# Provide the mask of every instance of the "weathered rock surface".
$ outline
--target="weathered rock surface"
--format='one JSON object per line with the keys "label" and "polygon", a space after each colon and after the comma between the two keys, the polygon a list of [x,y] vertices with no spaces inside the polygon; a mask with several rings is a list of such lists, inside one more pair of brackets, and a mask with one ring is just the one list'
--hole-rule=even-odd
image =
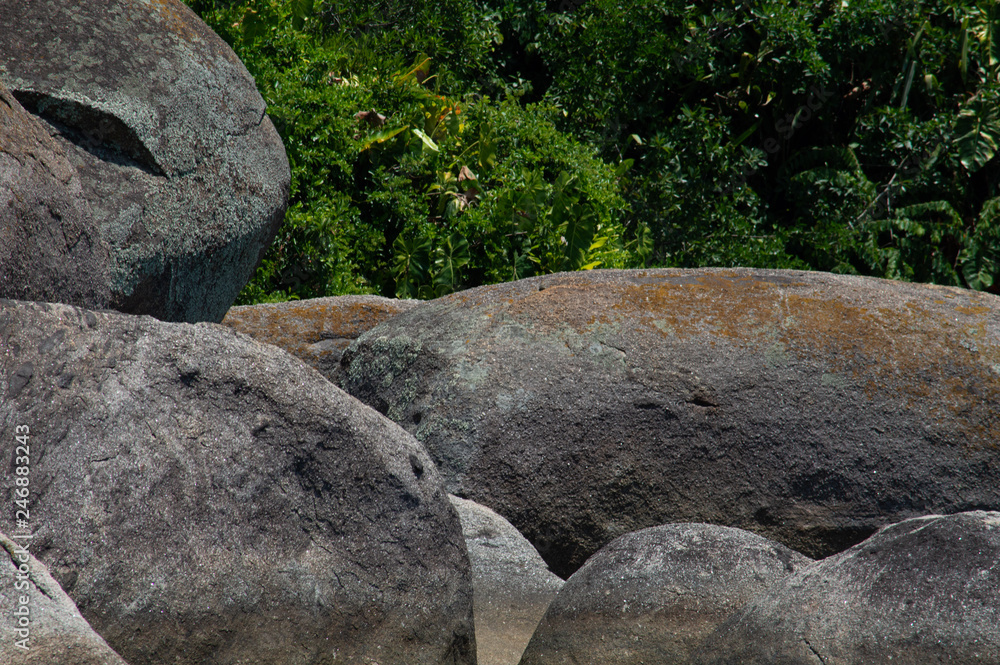
{"label": "weathered rock surface", "polygon": [[689,664],[692,653],[729,616],[771,585],[811,563],[810,559],[779,544],[746,531],[705,524],[673,524],[645,529],[619,537],[592,556],[568,581],[549,608],[524,653],[520,665],[639,665],[645,663]]}
{"label": "weathered rock surface", "polygon": [[[4,301],[0,305],[0,428],[7,433],[19,425],[30,427],[31,524],[36,528],[32,547],[96,631],[132,665],[185,664],[308,664],[332,662],[399,664],[473,663],[475,657],[469,565],[460,523],[443,490],[436,467],[416,441],[397,426],[348,396],[293,356],[215,324],[168,324],[153,319],[53,305]],[[4,459],[12,459],[14,440],[8,435],[0,445]],[[0,489],[3,505],[12,506],[13,483]],[[10,528],[13,511],[2,511],[0,530]]]}
{"label": "weathered rock surface", "polygon": [[0,662],[24,665],[127,665],[90,626],[80,614],[76,606],[51,576],[45,566],[30,554],[30,538],[13,540],[0,532],[0,571],[5,582],[0,588],[0,628],[4,637],[0,640]]}
{"label": "weathered rock surface", "polygon": [[707,640],[698,662],[702,665],[812,665],[816,663],[862,663],[870,665],[941,663],[996,665],[1000,659],[1000,513],[977,511],[954,515],[914,518],[886,528],[865,542],[789,576],[744,607]]}
{"label": "weathered rock surface", "polygon": [[368,330],[400,313],[419,305],[421,301],[392,299],[375,296],[361,296],[349,295],[277,303],[231,307],[221,323],[260,341],[278,346],[293,354],[319,371],[330,380],[336,383],[342,354],[352,341]]}
{"label": "weathered rock surface", "polygon": [[[290,179],[289,166],[279,137],[265,113],[265,104],[248,72],[228,46],[179,0],[97,0],[92,2],[0,0],[0,79],[38,123],[17,132],[35,141],[39,130],[47,131],[66,157],[49,144],[33,160],[23,152],[0,154],[0,198],[20,202],[0,209],[4,225],[13,224],[12,238],[41,233],[43,238],[66,234],[67,264],[79,254],[98,264],[79,269],[85,287],[70,282],[57,300],[147,314],[166,320],[220,321],[251,274],[283,218]],[[5,262],[0,274],[13,282],[0,282],[0,296],[52,300],[54,285],[48,260],[36,270],[19,264],[24,252],[0,255]],[[8,143],[8,124],[3,124],[1,146]],[[26,219],[18,211],[33,208]],[[17,175],[26,164],[30,174]]]}
{"label": "weathered rock surface", "polygon": [[702,522],[746,528],[815,558],[845,549],[871,535],[878,527],[920,514],[1000,508],[1000,301],[996,296],[950,288],[818,273],[737,269],[600,271],[551,275],[449,295],[402,314],[363,335],[345,352],[340,385],[412,431],[426,446],[447,479],[448,490],[496,509],[530,539],[556,573],[567,577],[600,547],[623,533],[668,522]]}
{"label": "weathered rock surface", "polygon": [[516,665],[550,602],[563,586],[564,582],[550,571],[536,550],[508,521],[493,511],[474,502],[454,496],[449,496],[458,513],[469,554],[473,580],[477,651],[479,665]]}
{"label": "weathered rock surface", "polygon": [[79,177],[62,147],[17,101],[0,81],[0,294],[20,299],[50,301],[64,299],[91,307],[103,307],[110,302],[108,249],[96,229],[91,228],[91,213]]}

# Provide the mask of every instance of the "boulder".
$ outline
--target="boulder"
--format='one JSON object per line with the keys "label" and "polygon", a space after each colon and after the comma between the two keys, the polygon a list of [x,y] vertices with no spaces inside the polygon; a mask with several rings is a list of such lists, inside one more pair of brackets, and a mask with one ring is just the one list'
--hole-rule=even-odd
{"label": "boulder", "polygon": [[741,269],[661,270],[560,273],[448,295],[402,314],[361,336],[344,354],[340,380],[344,389],[391,417],[423,442],[445,476],[448,490],[496,510],[529,538],[556,573],[565,578],[603,545],[624,533],[669,522],[703,522],[748,529],[816,559],[842,550],[870,536],[878,527],[920,514],[1000,508],[1000,471],[995,448],[1000,435],[1000,304],[997,296],[951,288],[820,273]]}
{"label": "boulder", "polygon": [[231,307],[221,323],[260,341],[279,346],[318,370],[331,381],[336,382],[341,358],[344,351],[355,339],[368,330],[402,312],[417,306],[422,301],[393,299],[367,295],[350,295],[283,302]]}
{"label": "boulder", "polygon": [[51,576],[45,566],[30,553],[30,538],[10,538],[0,532],[0,567],[4,581],[0,591],[0,604],[4,608],[0,615],[0,629],[4,638],[0,641],[0,662],[26,665],[128,665],[125,661],[97,634],[80,614],[76,606]]}
{"label": "boulder", "polygon": [[690,657],[705,638],[734,612],[780,580],[810,564],[811,560],[777,543],[740,529],[702,524],[670,524],[641,530],[619,537],[597,552],[570,578],[549,608],[520,660],[521,665],[640,665],[644,663],[690,664]]}
{"label": "boulder", "polygon": [[454,496],[449,496],[459,515],[469,555],[473,581],[477,652],[479,665],[516,665],[550,602],[565,583],[550,571],[536,550],[508,521],[493,511],[474,502]]}
{"label": "boulder", "polygon": [[0,81],[0,294],[9,297],[32,300],[53,301],[63,299],[89,307],[102,307],[110,302],[108,246],[92,223],[90,207],[85,197],[79,175],[70,162],[63,147],[17,101]]}
{"label": "boulder", "polygon": [[[399,664],[475,663],[471,577],[460,523],[444,492],[436,468],[421,446],[399,427],[347,395],[293,356],[216,324],[163,323],[152,318],[83,310],[65,305],[0,302],[0,423],[5,433],[29,428],[32,547],[93,627],[130,664],[308,664],[332,662]],[[0,487],[2,505],[13,506],[13,482]],[[15,441],[8,435],[0,446],[4,459],[12,459]],[[1,512],[0,530],[10,529],[14,511]]]}
{"label": "boulder", "polygon": [[1000,565],[1000,513],[976,511],[953,515],[914,518],[886,528],[859,545],[817,563],[784,579],[728,619],[706,642],[697,661],[700,665],[811,665],[815,663],[862,663],[869,665],[943,663],[995,665],[1000,662]]}
{"label": "boulder", "polygon": [[[60,150],[45,142],[39,165],[24,157],[24,146],[0,158],[0,198],[17,203],[1,208],[5,243],[11,238],[66,235],[66,250],[49,249],[38,268],[23,265],[24,251],[5,252],[0,270],[0,296],[50,300],[152,315],[165,320],[219,322],[250,276],[284,216],[290,181],[289,166],[279,136],[265,113],[265,104],[248,72],[228,46],[179,0],[96,0],[91,2],[0,0],[0,80],[35,120],[14,133],[15,147],[45,131]],[[53,293],[51,258],[58,251],[64,251],[67,265],[79,254],[89,261],[74,274],[77,278]],[[29,164],[29,172],[19,175],[13,163]],[[3,123],[2,145],[8,142],[9,124]]]}

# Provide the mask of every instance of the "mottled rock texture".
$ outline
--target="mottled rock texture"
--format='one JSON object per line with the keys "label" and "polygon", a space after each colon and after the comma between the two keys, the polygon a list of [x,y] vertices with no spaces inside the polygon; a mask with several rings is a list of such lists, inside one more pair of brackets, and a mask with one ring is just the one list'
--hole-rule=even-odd
{"label": "mottled rock texture", "polygon": [[377,296],[349,295],[292,301],[281,303],[231,307],[221,323],[260,341],[279,346],[318,370],[331,381],[336,382],[342,355],[351,342],[368,330],[400,313],[419,305],[421,301],[391,299]]}
{"label": "mottled rock texture", "polygon": [[814,558],[840,551],[870,536],[878,527],[921,514],[1000,508],[1000,301],[996,296],[957,289],[820,273],[739,269],[596,271],[554,275],[469,290],[429,302],[366,333],[345,352],[340,385],[416,434],[440,466],[449,490],[497,510],[530,539],[556,573],[567,577],[601,546],[628,532],[668,522],[703,522],[749,529]]}
{"label": "mottled rock texture", "polygon": [[846,663],[884,665],[940,663],[996,665],[1000,658],[1000,512],[977,511],[954,515],[917,517],[886,528],[866,541],[785,578],[734,615],[707,640],[700,657],[695,660],[699,665],[804,665]]}
{"label": "mottled rock texture", "polygon": [[66,300],[92,307],[106,306],[110,301],[108,249],[99,232],[92,227],[90,206],[84,194],[79,174],[70,162],[62,145],[48,134],[40,123],[20,105],[7,88],[0,81],[0,295],[29,300],[51,301]]}
{"label": "mottled rock texture", "polygon": [[0,574],[5,582],[0,586],[0,632],[0,662],[21,665],[128,665],[91,627],[81,615],[73,602],[50,575],[46,567],[30,553],[31,539],[19,537],[15,540],[0,533]]}
{"label": "mottled rock texture", "polygon": [[532,545],[506,520],[495,512],[474,502],[454,496],[449,496],[460,518],[469,555],[473,579],[477,651],[479,665],[516,665],[550,602],[565,583],[550,571]]}
{"label": "mottled rock texture", "polygon": [[743,530],[703,524],[673,524],[647,528],[618,538],[593,555],[568,581],[551,605],[524,653],[520,665],[638,665],[656,663],[685,664],[707,636],[738,609],[783,578],[811,563],[810,559],[779,544]]}
{"label": "mottled rock texture", "polygon": [[[88,311],[69,306],[3,301],[0,306],[0,432],[14,432],[17,425],[30,427],[33,548],[97,632],[132,665],[379,663],[405,665],[475,663],[471,577],[461,526],[429,457],[413,438],[384,417],[350,397],[291,355],[215,324],[162,323],[150,317]],[[0,441],[1,459],[13,459],[13,436]],[[2,505],[13,506],[13,482],[0,487]],[[14,511],[1,512],[0,530],[10,529]]]}
{"label": "mottled rock texture", "polygon": [[[8,125],[0,120],[0,199],[16,200],[14,207],[0,207],[5,241],[39,233],[44,237],[66,235],[68,265],[77,254],[89,260],[75,275],[83,286],[70,282],[62,292],[44,263],[36,272],[22,264],[23,251],[0,256],[8,264],[0,268],[0,295],[32,300],[50,300],[152,315],[163,320],[220,321],[251,274],[283,218],[291,178],[285,152],[251,76],[226,44],[179,0],[48,0],[35,2],[0,0],[0,80],[36,119],[37,126],[17,132],[35,140],[40,130],[49,133],[56,147],[41,141],[43,153],[27,156],[20,147],[8,152]],[[10,114],[9,100],[0,101],[0,114]],[[34,175],[18,176],[23,167]]]}

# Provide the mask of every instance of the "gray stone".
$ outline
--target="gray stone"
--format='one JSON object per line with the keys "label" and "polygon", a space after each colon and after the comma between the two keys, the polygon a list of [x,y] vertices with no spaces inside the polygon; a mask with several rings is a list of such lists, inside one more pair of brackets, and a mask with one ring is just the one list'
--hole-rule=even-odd
{"label": "gray stone", "polygon": [[[58,237],[61,228],[88,241],[82,249],[68,239],[69,249],[99,263],[82,271],[96,280],[90,287],[99,299],[109,292],[107,302],[94,301],[72,284],[52,298],[51,270],[32,271],[19,263],[20,253],[0,257],[15,264],[0,267],[0,275],[18,280],[0,284],[0,296],[51,300],[153,315],[164,320],[219,321],[249,278],[283,218],[290,180],[289,166],[279,136],[265,113],[265,105],[249,73],[228,46],[179,0],[49,0],[45,2],[0,1],[0,80],[61,148],[66,160],[49,146],[44,149],[58,155],[52,175],[66,184],[66,194],[38,193],[37,176],[27,182],[12,172],[11,155],[0,155],[0,199],[38,198],[32,218],[21,222],[17,207],[0,210],[5,223],[15,221],[14,236],[30,234],[41,227],[43,235]],[[59,213],[63,207],[73,214],[65,221]]]}
{"label": "gray stone", "polygon": [[478,665],[516,665],[550,602],[565,583],[549,570],[541,557],[528,541],[505,519],[493,511],[474,502],[450,495],[461,521],[472,570]]}
{"label": "gray stone", "polygon": [[1000,304],[997,296],[951,288],[820,273],[739,269],[596,271],[552,275],[452,294],[402,314],[363,335],[345,352],[340,381],[345,389],[400,423],[422,441],[445,475],[448,490],[496,510],[527,536],[558,575],[566,577],[603,545],[624,533],[667,522],[703,522],[748,529],[814,558],[840,551],[870,536],[878,527],[920,514],[1000,508],[1000,473],[995,446],[1000,437]]}
{"label": "gray stone", "polygon": [[977,511],[952,515],[915,518],[887,527],[857,546],[816,563],[782,580],[727,620],[706,642],[696,662],[702,665],[806,665],[844,663],[883,665],[942,663],[995,665],[1000,662],[1000,513]]}
{"label": "gray stone", "polygon": [[421,301],[393,299],[368,295],[349,295],[232,307],[221,323],[260,341],[279,346],[318,370],[332,382],[336,382],[343,352],[355,339],[368,330],[400,313],[419,305]]}
{"label": "gray stone", "polygon": [[692,653],[714,629],[753,598],[783,578],[811,563],[810,559],[775,542],[739,529],[703,524],[672,524],[644,529],[618,538],[594,554],[569,580],[549,608],[523,655],[520,665],[639,665],[645,663],[689,664]]}
{"label": "gray stone", "polygon": [[[150,317],[88,311],[69,306],[5,301],[0,304],[0,431],[11,433],[18,425],[30,428],[30,474],[33,550],[78,606],[83,616],[130,665],[371,663],[408,664],[475,663],[471,576],[460,523],[444,492],[436,468],[420,445],[400,428],[347,395],[291,355],[215,324],[162,323]],[[14,437],[6,435],[0,446],[3,459],[12,460]],[[2,505],[13,506],[13,482],[0,487]],[[10,529],[14,511],[0,512],[0,530]]]}
{"label": "gray stone", "polygon": [[0,614],[0,661],[20,665],[128,665],[90,626],[80,614],[76,606],[51,576],[45,566],[30,553],[31,539],[18,537],[15,541],[0,532],[0,575],[4,581],[0,588],[0,605],[4,609]]}
{"label": "gray stone", "polygon": [[50,301],[64,299],[87,306],[100,307],[109,304],[108,248],[97,231],[91,227],[91,213],[78,175],[60,144],[48,134],[32,115],[26,112],[4,85],[0,81],[0,294],[20,299]]}

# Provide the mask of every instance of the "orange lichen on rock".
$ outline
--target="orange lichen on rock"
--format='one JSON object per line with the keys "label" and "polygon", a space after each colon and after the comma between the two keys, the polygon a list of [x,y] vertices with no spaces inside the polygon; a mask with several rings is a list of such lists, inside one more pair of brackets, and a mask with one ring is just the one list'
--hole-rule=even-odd
{"label": "orange lichen on rock", "polygon": [[418,301],[397,300],[372,296],[339,296],[269,304],[232,307],[221,323],[260,341],[280,347],[314,367],[329,378],[334,373],[345,348],[357,337],[392,317],[417,305]]}

